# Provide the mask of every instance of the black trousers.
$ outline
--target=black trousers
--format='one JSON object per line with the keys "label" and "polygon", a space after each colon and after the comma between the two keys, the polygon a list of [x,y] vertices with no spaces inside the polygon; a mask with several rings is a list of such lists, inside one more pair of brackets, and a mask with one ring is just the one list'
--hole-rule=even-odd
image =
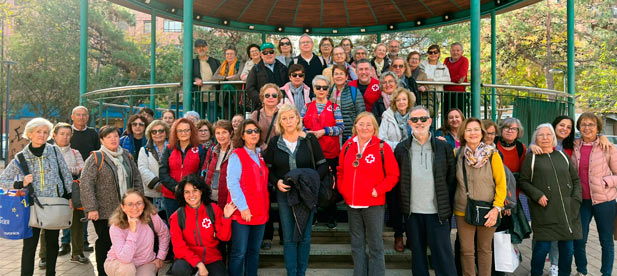
{"label": "black trousers", "polygon": [[[21,261],[21,276],[33,276],[36,251],[38,245],[41,228],[32,228],[33,232],[32,237],[23,240],[22,256]],[[45,258],[46,258],[46,276],[52,276],[56,275],[55,269],[59,247],[59,243],[58,239],[59,235],[59,230],[45,230],[44,233],[47,249]]]}
{"label": "black trousers", "polygon": [[389,218],[389,223],[392,228],[393,226],[394,234],[394,238],[402,237],[405,231],[405,227],[403,223],[403,216],[401,212],[400,205],[399,200],[400,202],[400,189],[397,184],[392,190],[386,193],[386,201]]}
{"label": "black trousers", "polygon": [[[174,262],[171,268],[171,274],[178,276],[188,276],[193,275],[199,270],[195,267],[192,267],[188,262],[183,259],[178,259],[174,261]],[[206,270],[207,268],[209,276],[227,276],[228,274],[225,265],[222,261],[217,261],[206,265]]]}
{"label": "black trousers", "polygon": [[[337,218],[337,209],[336,202],[342,200],[342,197],[338,191],[338,189],[334,189],[334,195],[336,198],[335,202],[326,208],[322,210],[318,211],[317,217],[324,222],[335,222]],[[328,165],[331,172],[335,179],[335,184],[337,180],[337,168],[339,161],[339,157],[335,157],[337,158],[326,159]]]}
{"label": "black trousers", "polygon": [[104,269],[104,263],[107,257],[107,254],[111,247],[111,242],[109,234],[109,227],[107,219],[100,219],[93,222],[94,227],[98,237],[95,244],[95,254],[96,258],[98,275],[101,276],[107,276]]}
{"label": "black trousers", "polygon": [[[269,218],[266,224],[264,233],[263,240],[273,240],[274,234],[274,230],[273,223],[276,222],[280,222],[279,214],[277,210],[274,210],[274,208],[270,208],[269,211]],[[277,194],[276,190],[279,188],[275,187],[272,190],[271,188],[269,192],[270,202],[271,204],[275,202],[277,202]],[[282,228],[279,223],[278,231],[279,237],[282,242],[283,237],[282,232]]]}

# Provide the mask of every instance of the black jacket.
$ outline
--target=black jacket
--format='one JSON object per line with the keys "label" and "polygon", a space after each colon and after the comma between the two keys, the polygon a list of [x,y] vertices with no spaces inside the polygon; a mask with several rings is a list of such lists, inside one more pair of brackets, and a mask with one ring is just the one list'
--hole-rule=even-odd
{"label": "black jacket", "polygon": [[292,209],[294,216],[294,226],[293,241],[301,241],[303,232],[307,224],[313,222],[309,222],[310,215],[312,210],[316,210],[318,199],[318,195],[320,184],[320,177],[317,171],[311,168],[300,168],[289,171],[285,176],[285,184],[291,186],[290,191],[286,193],[288,198],[288,204]]}
{"label": "black jacket", "polygon": [[373,105],[371,112],[372,112],[376,119],[379,125],[381,124],[382,115],[389,107],[390,106],[385,106],[383,99],[383,97],[380,97]]}
{"label": "black jacket", "polygon": [[[382,75],[385,72],[389,71],[390,64],[390,60],[388,58],[384,58],[384,64],[382,70]],[[370,61],[370,63],[375,70],[377,70],[377,67],[375,63],[376,58],[374,56]]]}
{"label": "black jacket", "polygon": [[[201,74],[200,67],[200,62],[198,57],[197,57],[193,59],[192,70],[192,78],[194,82],[196,78],[197,78],[201,79],[204,81],[210,81],[208,80],[204,80],[202,79]],[[208,57],[207,63],[208,63],[213,74],[214,74],[221,64],[220,61],[212,57]],[[197,86],[193,86],[193,91],[198,91]]]}
{"label": "black jacket", "polygon": [[[451,218],[453,211],[454,196],[457,184],[456,179],[456,160],[452,149],[449,144],[436,138],[432,135],[429,141],[431,145],[434,156],[433,161],[433,175],[435,187],[438,215],[440,221],[444,222]],[[405,217],[409,215],[411,206],[410,198],[411,192],[411,175],[412,171],[411,160],[411,143],[414,138],[412,134],[412,136],[398,144],[394,151],[395,157],[398,162],[400,171],[399,189],[400,189],[400,207]]]}
{"label": "black jacket", "polygon": [[261,87],[268,83],[274,83],[281,87],[286,84],[289,80],[287,67],[282,63],[275,59],[273,75],[269,75],[269,69],[267,68],[262,60],[250,70],[246,80],[246,91],[247,95],[252,102],[252,110],[258,110],[261,106],[261,101],[259,95]]}

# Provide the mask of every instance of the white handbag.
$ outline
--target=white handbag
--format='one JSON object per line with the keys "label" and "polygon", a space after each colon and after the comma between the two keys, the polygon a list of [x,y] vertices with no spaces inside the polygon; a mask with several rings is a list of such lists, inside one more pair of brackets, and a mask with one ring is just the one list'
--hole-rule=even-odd
{"label": "white handbag", "polygon": [[494,233],[494,253],[495,271],[506,272],[511,273],[515,271],[519,265],[521,261],[520,257],[520,251],[512,244],[511,239],[511,235],[505,231],[502,231]]}

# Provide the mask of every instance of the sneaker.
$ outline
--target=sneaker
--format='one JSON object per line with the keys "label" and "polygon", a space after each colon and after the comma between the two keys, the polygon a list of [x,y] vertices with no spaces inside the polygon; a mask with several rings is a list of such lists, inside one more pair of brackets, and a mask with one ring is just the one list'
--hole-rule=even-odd
{"label": "sneaker", "polygon": [[261,249],[264,250],[270,250],[271,248],[271,241],[269,240],[265,240],[262,242]]}
{"label": "sneaker", "polygon": [[46,260],[45,258],[41,258],[39,264],[39,269],[43,270],[46,269]]}
{"label": "sneaker", "polygon": [[327,227],[332,230],[336,229],[337,226],[337,222],[335,220],[331,220],[333,221],[329,221],[327,224]]}
{"label": "sneaker", "polygon": [[62,244],[59,250],[58,255],[58,256],[62,256],[67,254],[70,253],[70,245],[68,244]]}
{"label": "sneaker", "polygon": [[551,266],[549,270],[549,275],[552,276],[558,276],[558,266],[556,265],[551,265]]}
{"label": "sneaker", "polygon": [[73,256],[70,261],[74,263],[87,264],[90,262],[88,258],[86,258],[83,254],[79,254],[81,255]]}
{"label": "sneaker", "polygon": [[578,276],[587,276],[587,274],[584,274],[580,272],[579,272],[575,275]]}
{"label": "sneaker", "polygon": [[91,246],[90,245],[89,243],[84,243],[84,246],[83,251],[86,252],[93,252],[94,250],[95,249]]}

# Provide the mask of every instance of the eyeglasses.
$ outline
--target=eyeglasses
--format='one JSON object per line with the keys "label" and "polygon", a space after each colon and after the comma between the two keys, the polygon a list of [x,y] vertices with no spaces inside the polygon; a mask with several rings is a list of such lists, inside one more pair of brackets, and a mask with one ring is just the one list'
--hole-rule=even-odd
{"label": "eyeglasses", "polygon": [[596,124],[595,123],[591,123],[589,124],[580,124],[580,128],[582,129],[583,128],[591,128],[596,127]]}
{"label": "eyeglasses", "polygon": [[391,66],[396,69],[401,69],[405,67],[403,64],[401,65],[396,64]]}
{"label": "eyeglasses", "polygon": [[356,156],[356,160],[352,163],[353,167],[358,167],[359,165],[359,160],[361,159],[362,155],[361,153],[357,153]]}
{"label": "eyeglasses", "polygon": [[328,90],[328,86],[322,86],[316,85],[314,86],[315,90],[321,90],[326,91]]}
{"label": "eyeglasses", "polygon": [[276,99],[278,96],[278,94],[264,94],[264,98],[268,98],[273,97],[271,98]]}
{"label": "eyeglasses", "polygon": [[428,121],[429,117],[427,116],[423,116],[419,117],[410,117],[409,120],[413,123],[417,123],[419,121],[423,123]]}
{"label": "eyeglasses", "polygon": [[166,132],[164,129],[159,129],[161,130],[151,130],[151,134],[155,135],[160,134],[162,134]]}
{"label": "eyeglasses", "polygon": [[140,208],[144,206],[144,202],[140,201],[141,202],[133,203],[129,203],[123,204],[126,206],[130,208],[132,208],[136,207]]}
{"label": "eyeglasses", "polygon": [[250,134],[248,135],[254,134],[258,134],[260,133],[260,129],[256,128],[257,129],[247,129],[243,132],[246,134]]}
{"label": "eyeglasses", "polygon": [[503,129],[503,131],[514,132],[518,132],[518,128],[516,127],[507,127]]}
{"label": "eyeglasses", "polygon": [[350,44],[341,44],[342,47],[349,47],[352,45]]}
{"label": "eyeglasses", "polygon": [[303,73],[291,73],[290,76],[293,77],[297,77],[301,78],[305,76],[305,74]]}
{"label": "eyeglasses", "polygon": [[282,46],[291,46],[291,42],[280,42],[279,45]]}
{"label": "eyeglasses", "polygon": [[273,50],[265,50],[260,52],[264,55],[270,55],[275,53],[275,51]]}
{"label": "eyeglasses", "polygon": [[320,46],[325,47],[332,47],[332,45],[330,44],[323,44]]}
{"label": "eyeglasses", "polygon": [[427,53],[430,55],[439,54],[439,51],[428,51]]}
{"label": "eyeglasses", "polygon": [[186,134],[191,132],[191,129],[178,129],[175,131],[179,134]]}
{"label": "eyeglasses", "polygon": [[486,135],[489,136],[494,136],[497,134],[494,132],[487,132]]}
{"label": "eyeglasses", "polygon": [[139,126],[143,126],[141,127],[145,126],[145,123],[141,122],[134,122],[130,124],[134,127]]}
{"label": "eyeglasses", "polygon": [[300,41],[299,44],[313,44],[313,43],[312,39],[311,41]]}

